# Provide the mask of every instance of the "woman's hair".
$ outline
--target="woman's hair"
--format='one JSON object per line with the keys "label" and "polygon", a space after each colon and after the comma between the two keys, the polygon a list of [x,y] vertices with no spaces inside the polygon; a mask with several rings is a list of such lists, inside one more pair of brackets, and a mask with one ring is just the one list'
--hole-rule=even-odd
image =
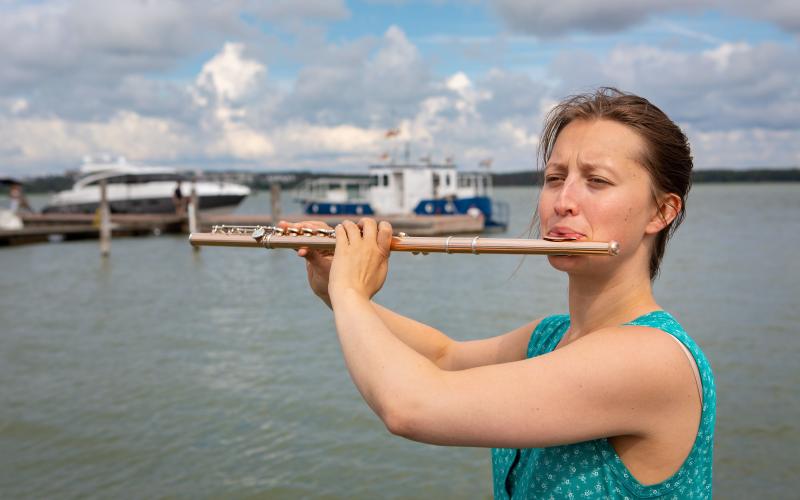
{"label": "woman's hair", "polygon": [[656,279],[667,242],[685,217],[686,200],[691,184],[691,174],[693,163],[689,143],[684,133],[664,112],[644,98],[609,87],[602,87],[591,93],[570,96],[552,109],[546,118],[539,144],[539,152],[542,170],[548,162],[559,134],[571,121],[604,119],[614,121],[627,126],[638,133],[645,143],[645,148],[639,162],[649,173],[653,188],[653,195],[656,200],[659,194],[673,193],[681,198],[682,204],[674,220],[657,235],[650,260],[650,279]]}

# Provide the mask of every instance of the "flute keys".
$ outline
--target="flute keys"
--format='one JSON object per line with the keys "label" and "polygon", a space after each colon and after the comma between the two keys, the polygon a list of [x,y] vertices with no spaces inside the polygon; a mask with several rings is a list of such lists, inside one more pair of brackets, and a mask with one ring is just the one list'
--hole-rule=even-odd
{"label": "flute keys", "polygon": [[259,240],[262,238],[266,235],[266,230],[264,227],[258,226],[260,227],[255,228],[252,233],[252,237],[257,240]]}

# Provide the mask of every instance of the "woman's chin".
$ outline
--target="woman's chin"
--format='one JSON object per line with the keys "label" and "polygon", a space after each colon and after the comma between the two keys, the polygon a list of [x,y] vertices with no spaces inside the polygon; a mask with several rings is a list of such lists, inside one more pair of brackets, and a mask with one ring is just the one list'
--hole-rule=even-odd
{"label": "woman's chin", "polygon": [[590,260],[592,260],[587,256],[582,256],[578,255],[574,256],[564,256],[552,255],[547,257],[551,266],[557,270],[569,273],[577,272],[577,273],[590,271],[592,267]]}

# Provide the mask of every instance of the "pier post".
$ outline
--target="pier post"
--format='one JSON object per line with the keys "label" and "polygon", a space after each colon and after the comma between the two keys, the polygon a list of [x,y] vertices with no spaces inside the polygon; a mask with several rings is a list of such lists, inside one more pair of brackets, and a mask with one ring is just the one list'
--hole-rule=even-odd
{"label": "pier post", "polygon": [[276,224],[279,219],[280,221],[281,213],[281,207],[280,200],[281,190],[279,182],[272,182],[270,185],[271,209],[272,223]]}
{"label": "pier post", "polygon": [[100,181],[100,204],[99,208],[100,214],[100,252],[102,257],[107,257],[110,255],[111,235],[111,229],[110,210],[107,195],[107,184],[105,179]]}
{"label": "pier post", "polygon": [[[189,230],[190,234],[198,232],[198,198],[196,184],[193,180],[192,185],[189,205],[187,211]],[[192,246],[194,253],[199,252],[200,248],[199,246]]]}

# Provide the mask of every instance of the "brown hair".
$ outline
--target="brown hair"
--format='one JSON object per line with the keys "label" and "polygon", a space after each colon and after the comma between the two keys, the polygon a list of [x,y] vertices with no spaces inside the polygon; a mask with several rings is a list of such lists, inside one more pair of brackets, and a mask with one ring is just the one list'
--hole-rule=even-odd
{"label": "brown hair", "polygon": [[673,193],[681,198],[682,204],[674,220],[657,235],[650,261],[650,279],[656,279],[667,242],[685,217],[686,198],[691,186],[691,174],[693,163],[688,139],[678,126],[661,110],[644,98],[609,87],[602,87],[591,93],[570,96],[552,109],[546,118],[539,144],[539,152],[542,169],[547,164],[554,148],[556,140],[563,129],[574,120],[589,120],[606,119],[626,125],[638,133],[645,143],[645,149],[639,162],[649,173],[653,187],[653,195],[656,200],[659,194]]}

